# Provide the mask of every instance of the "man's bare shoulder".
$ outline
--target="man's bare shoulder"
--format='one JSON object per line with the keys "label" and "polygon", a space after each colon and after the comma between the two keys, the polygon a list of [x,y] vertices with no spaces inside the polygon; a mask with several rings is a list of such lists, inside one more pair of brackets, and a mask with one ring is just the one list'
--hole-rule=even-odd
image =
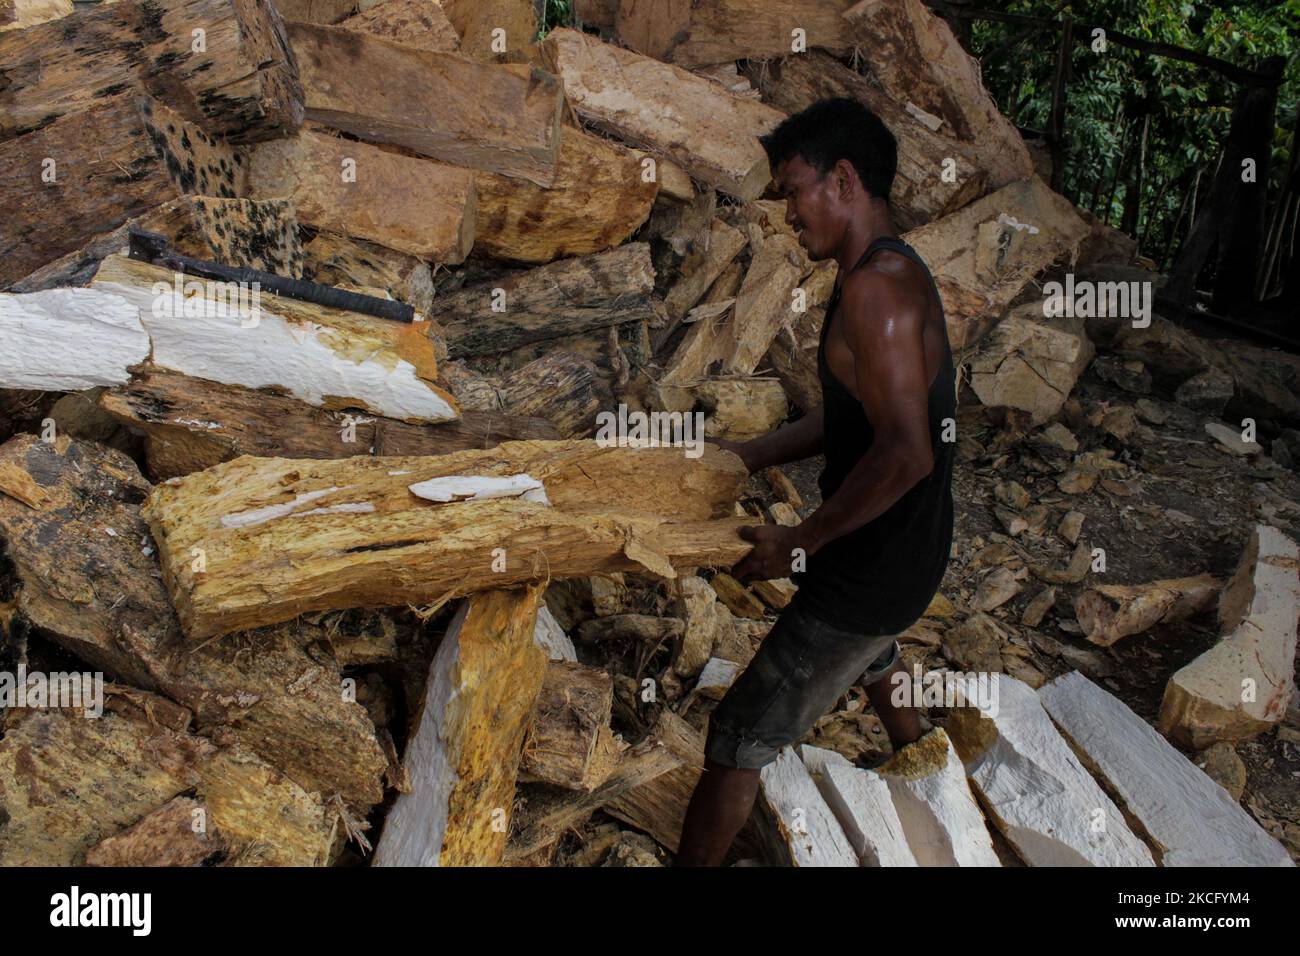
{"label": "man's bare shoulder", "polygon": [[914,261],[892,250],[882,250],[863,266],[846,276],[841,292],[845,322],[863,333],[874,336],[914,331],[924,324],[929,301],[929,290],[924,273]]}

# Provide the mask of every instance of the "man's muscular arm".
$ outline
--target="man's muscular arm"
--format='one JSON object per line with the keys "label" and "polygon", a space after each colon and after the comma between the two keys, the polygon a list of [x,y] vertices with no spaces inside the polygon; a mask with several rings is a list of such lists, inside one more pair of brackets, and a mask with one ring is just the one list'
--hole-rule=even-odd
{"label": "man's muscular arm", "polygon": [[732,572],[741,579],[784,577],[790,573],[792,549],[801,548],[810,556],[834,539],[856,530],[886,511],[933,468],[928,421],[928,382],[925,369],[923,333],[925,302],[896,277],[876,270],[863,270],[843,289],[840,312],[843,334],[853,355],[858,396],[875,433],[873,444],[835,493],[796,528],[763,526],[741,530],[744,538],[755,541],[755,548]]}

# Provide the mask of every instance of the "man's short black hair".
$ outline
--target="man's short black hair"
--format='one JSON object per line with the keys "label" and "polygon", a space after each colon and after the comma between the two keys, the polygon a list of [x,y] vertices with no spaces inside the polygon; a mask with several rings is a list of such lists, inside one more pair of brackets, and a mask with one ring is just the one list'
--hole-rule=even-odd
{"label": "man's short black hair", "polygon": [[851,98],[839,97],[820,101],[785,119],[770,133],[759,137],[774,173],[781,162],[798,154],[824,177],[839,159],[847,159],[854,167],[864,188],[872,195],[888,201],[897,167],[897,146],[895,138],[878,116],[862,103]]}

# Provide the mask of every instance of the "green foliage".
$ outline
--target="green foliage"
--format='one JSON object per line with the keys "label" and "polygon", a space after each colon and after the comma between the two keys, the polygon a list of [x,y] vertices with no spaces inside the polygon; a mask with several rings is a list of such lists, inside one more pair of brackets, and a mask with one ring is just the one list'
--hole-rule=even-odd
{"label": "green foliage", "polygon": [[[1076,0],[1069,8],[1076,21],[1076,42],[1072,51],[1072,76],[1067,90],[1064,192],[1075,202],[1119,226],[1137,159],[1142,116],[1151,115],[1137,233],[1144,239],[1144,253],[1160,261],[1186,233],[1185,198],[1200,174],[1200,190],[1206,189],[1229,126],[1237,85],[1207,68],[1110,44],[1100,53],[1086,25],[1204,53],[1246,68],[1257,68],[1266,57],[1280,54],[1288,59],[1279,98],[1270,188],[1279,190],[1285,174],[1300,88],[1300,0],[1237,0],[1226,4],[1196,0]],[[1058,33],[1039,32],[992,62],[981,60],[985,82],[1000,107],[1022,128],[1043,131],[1049,125]],[[972,29],[972,52],[978,57],[992,52],[1024,28],[1011,24],[977,20]],[[1051,18],[1060,6],[1059,0],[987,0],[985,8]],[[1125,158],[1117,181],[1117,165]]]}
{"label": "green foliage", "polygon": [[569,26],[572,21],[572,5],[571,0],[546,0],[543,15],[543,20],[537,39],[543,39],[552,28]]}

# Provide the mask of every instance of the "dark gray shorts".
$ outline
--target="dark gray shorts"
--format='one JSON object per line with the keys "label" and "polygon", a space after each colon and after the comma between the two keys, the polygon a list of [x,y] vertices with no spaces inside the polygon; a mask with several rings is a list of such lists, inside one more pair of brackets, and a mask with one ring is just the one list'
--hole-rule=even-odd
{"label": "dark gray shorts", "polygon": [[801,739],[853,684],[868,685],[880,679],[899,659],[898,635],[866,636],[836,628],[800,609],[797,599],[785,608],[746,669],[737,679],[711,715],[704,753],[716,763],[729,767],[758,769],[774,761],[780,749]]}

